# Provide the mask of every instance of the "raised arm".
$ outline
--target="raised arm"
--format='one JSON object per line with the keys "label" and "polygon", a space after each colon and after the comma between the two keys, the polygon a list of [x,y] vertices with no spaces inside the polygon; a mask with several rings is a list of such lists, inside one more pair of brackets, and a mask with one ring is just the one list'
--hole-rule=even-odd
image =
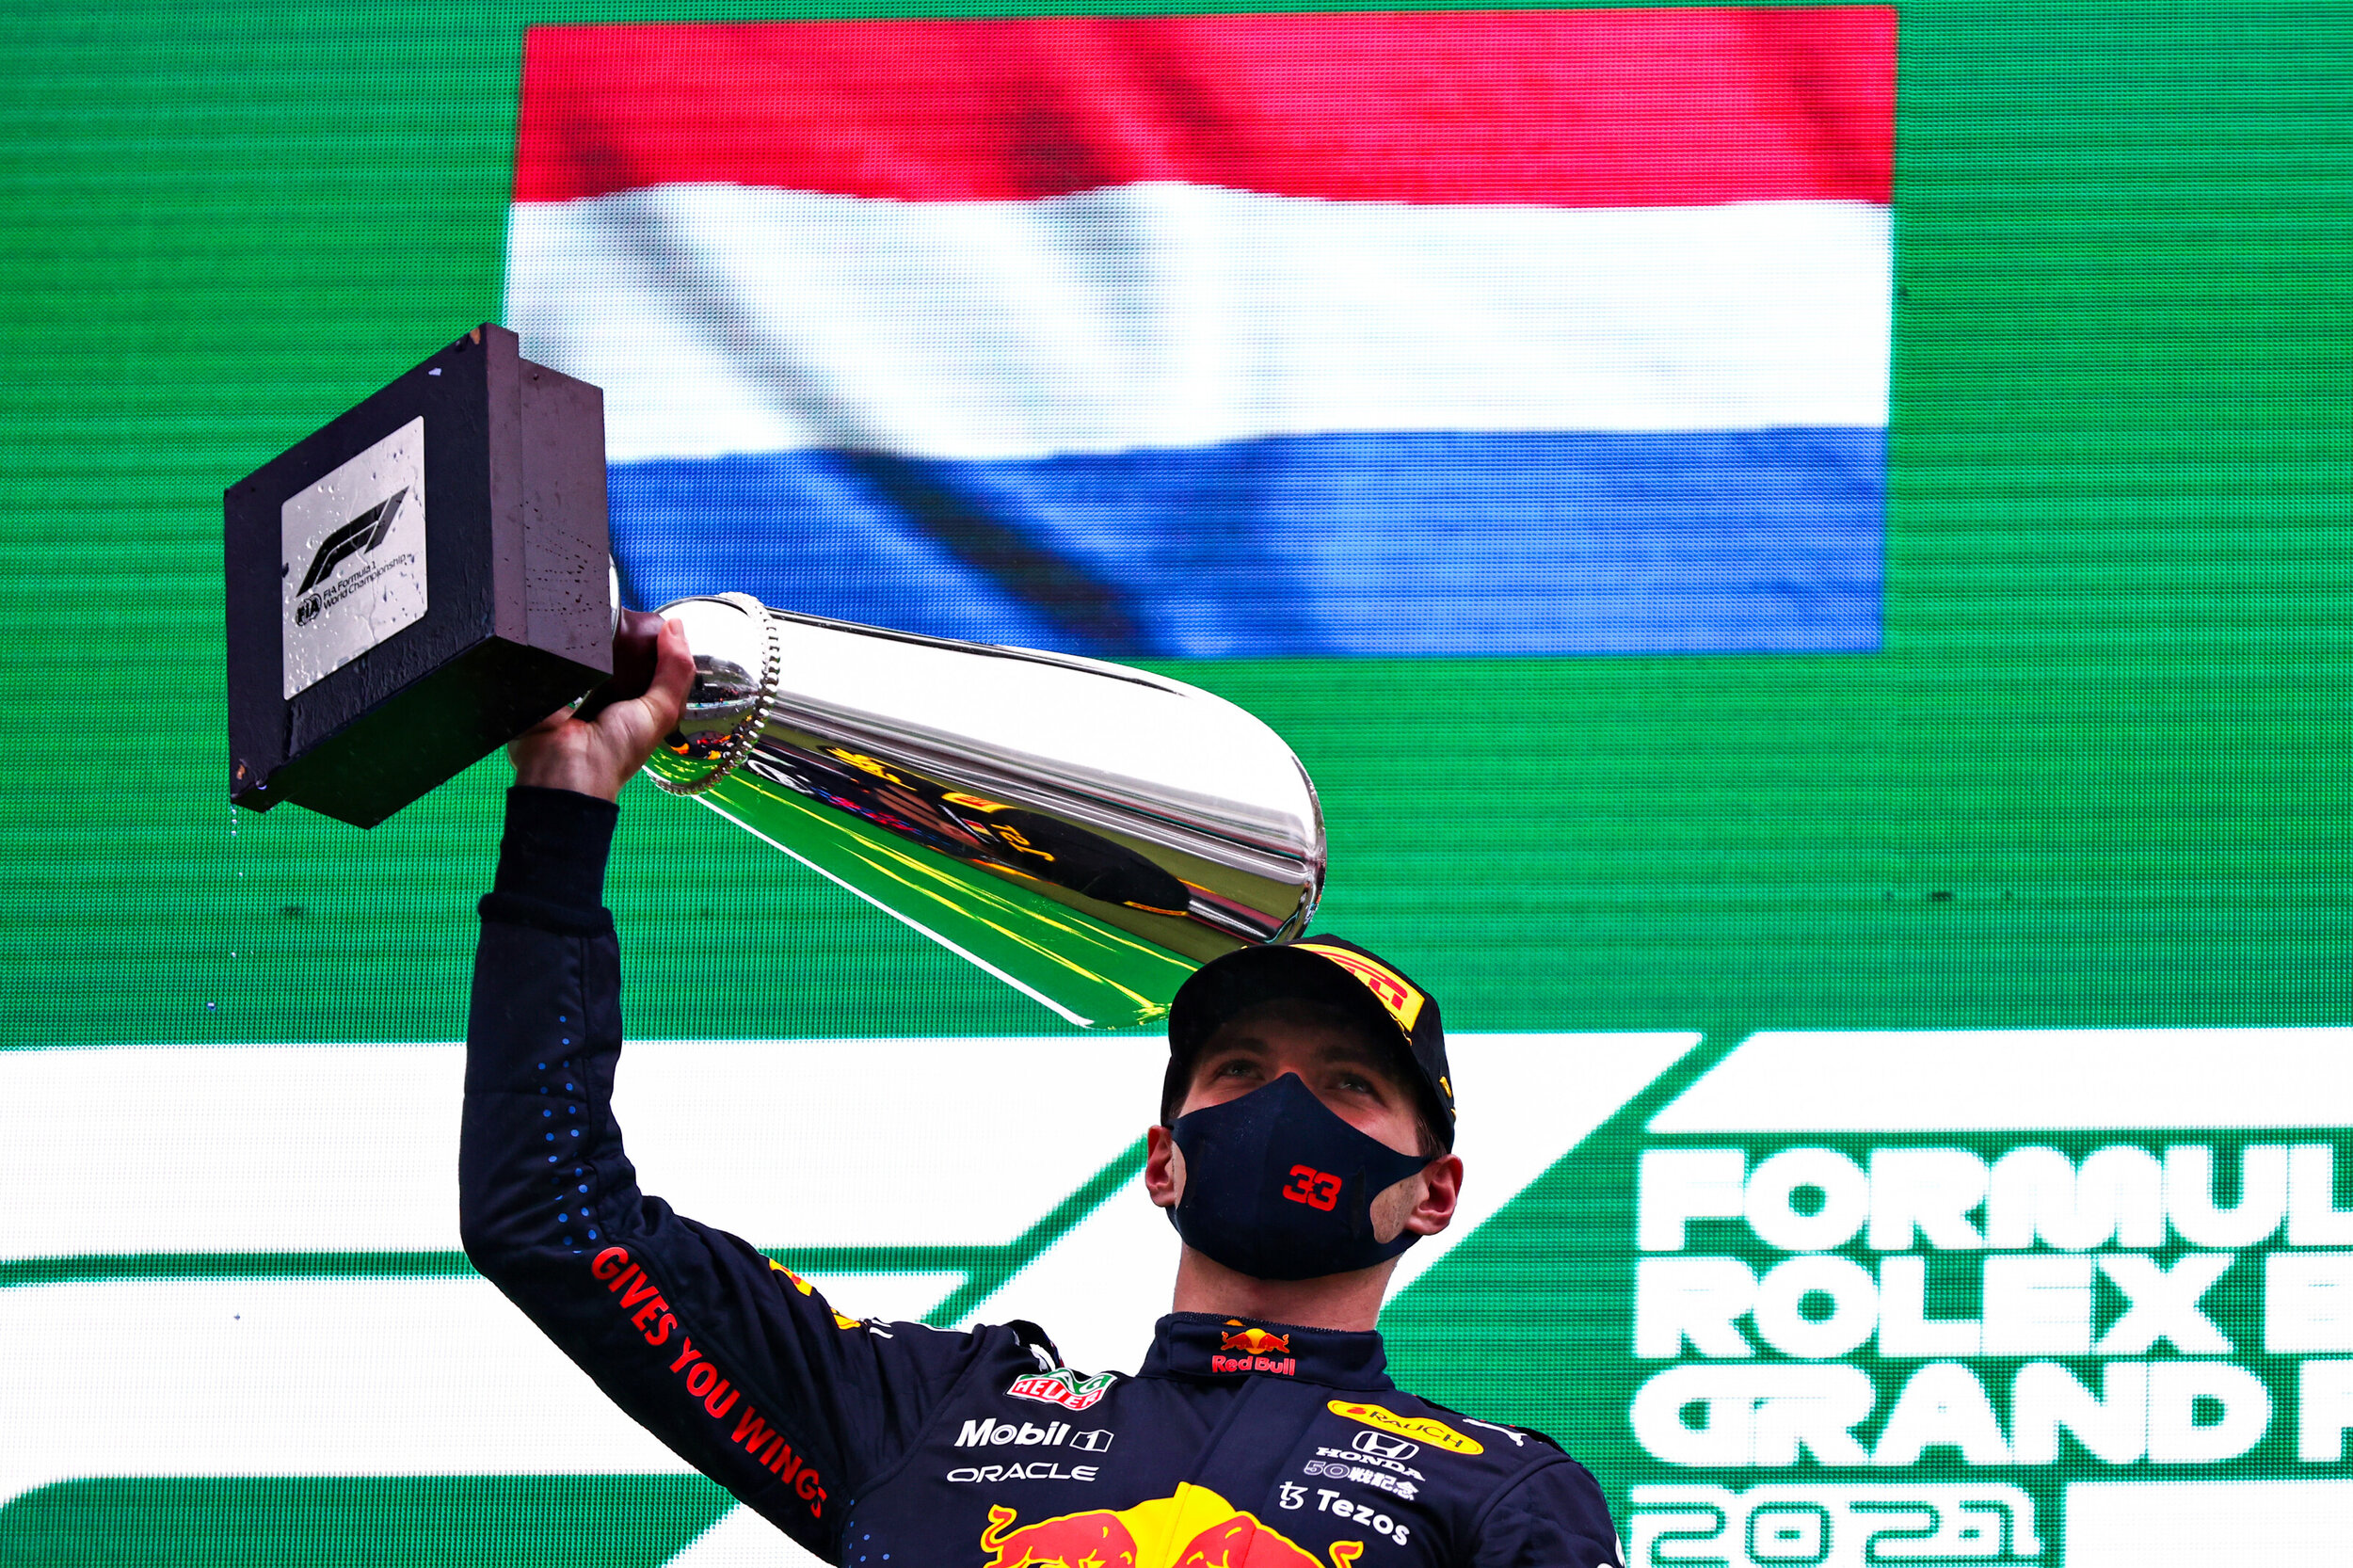
{"label": "raised arm", "polygon": [[693,670],[681,634],[664,632],[654,691],[607,709],[592,724],[560,713],[515,744],[518,787],[510,792],[496,883],[486,899],[472,998],[460,1171],[461,1231],[469,1258],[619,1405],[695,1465],[819,1555],[831,1555],[838,1511],[862,1481],[909,1446],[940,1396],[978,1353],[979,1338],[906,1326],[882,1331],[835,1314],[823,1299],[740,1239],[686,1219],[640,1191],[609,1101],[622,1042],[617,940],[600,891],[619,787],[675,724]]}

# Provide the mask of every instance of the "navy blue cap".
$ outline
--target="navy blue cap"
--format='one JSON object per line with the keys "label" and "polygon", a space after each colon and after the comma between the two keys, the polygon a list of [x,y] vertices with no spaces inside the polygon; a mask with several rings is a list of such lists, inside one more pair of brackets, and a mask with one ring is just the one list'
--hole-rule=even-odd
{"label": "navy blue cap", "polygon": [[1249,1007],[1278,999],[1296,999],[1332,1005],[1349,1016],[1372,1040],[1398,1042],[1409,1081],[1422,1101],[1432,1128],[1449,1150],[1454,1138],[1455,1104],[1438,1002],[1395,967],[1361,947],[1333,936],[1317,935],[1286,944],[1244,948],[1213,960],[1191,976],[1171,1002],[1168,1030],[1171,1058],[1164,1088],[1164,1103],[1176,1103],[1197,1050],[1225,1022]]}

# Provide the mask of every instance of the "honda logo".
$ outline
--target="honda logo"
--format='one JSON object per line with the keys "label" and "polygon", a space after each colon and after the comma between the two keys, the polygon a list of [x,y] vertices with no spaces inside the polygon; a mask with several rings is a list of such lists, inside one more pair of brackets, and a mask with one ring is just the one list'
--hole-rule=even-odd
{"label": "honda logo", "polygon": [[1418,1444],[1374,1431],[1366,1431],[1355,1435],[1351,1446],[1358,1451],[1396,1461],[1408,1460],[1418,1452]]}

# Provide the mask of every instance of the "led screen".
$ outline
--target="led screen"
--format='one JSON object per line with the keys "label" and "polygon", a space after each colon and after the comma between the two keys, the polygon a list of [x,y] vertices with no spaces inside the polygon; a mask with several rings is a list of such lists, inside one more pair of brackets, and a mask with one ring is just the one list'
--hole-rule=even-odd
{"label": "led screen", "polygon": [[[2353,1139],[2346,1136],[2345,483],[2344,10],[1972,6],[1069,14],[381,4],[358,8],[15,9],[0,120],[0,537],[10,626],[0,679],[27,744],[0,780],[0,1561],[760,1564],[808,1559],[615,1409],[465,1262],[454,1177],[467,980],[505,768],[493,758],[373,831],[227,806],[219,492],[478,321],[512,326],[526,355],[604,387],[616,563],[632,603],[734,588],[814,615],[1141,664],[1241,702],[1294,746],[1321,795],[1332,865],[1319,925],[1397,958],[1445,1004],[1469,1178],[1456,1226],[1406,1254],[1384,1323],[1401,1383],[1477,1416],[1545,1432],[1601,1477],[1633,1565],[2337,1563],[2353,1506]],[[1176,1239],[1134,1189],[1165,1052],[1152,1032],[1082,1032],[719,818],[632,786],[612,872],[632,1037],[618,1103],[646,1187],[750,1240],[858,1317],[1044,1323],[1077,1368],[1132,1369],[1167,1295]]]}

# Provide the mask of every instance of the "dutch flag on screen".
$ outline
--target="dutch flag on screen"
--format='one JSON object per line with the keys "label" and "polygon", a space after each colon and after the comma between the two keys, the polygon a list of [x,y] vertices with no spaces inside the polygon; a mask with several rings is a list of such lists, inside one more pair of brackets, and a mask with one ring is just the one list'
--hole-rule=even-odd
{"label": "dutch flag on screen", "polygon": [[787,608],[940,634],[1107,655],[1383,655],[1872,648],[1880,637],[1890,319],[1894,11],[1847,8],[845,22],[533,28],[526,41],[506,309],[527,354],[605,388],[616,550],[633,602],[738,588]]}

